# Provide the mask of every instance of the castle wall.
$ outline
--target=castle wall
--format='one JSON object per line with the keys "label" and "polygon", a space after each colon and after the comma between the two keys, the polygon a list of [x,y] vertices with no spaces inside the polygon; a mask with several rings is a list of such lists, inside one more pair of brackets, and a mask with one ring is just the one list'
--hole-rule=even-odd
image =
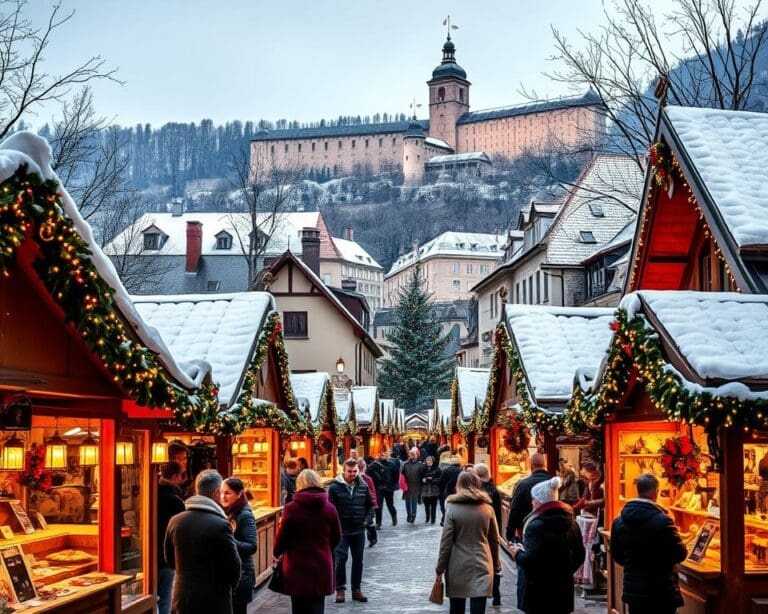
{"label": "castle wall", "polygon": [[569,146],[595,140],[595,133],[603,132],[604,120],[594,107],[576,107],[495,119],[489,119],[474,123],[458,125],[458,152],[483,151],[491,157],[495,155],[511,158],[518,157],[527,150],[535,150],[559,143]]}
{"label": "castle wall", "polygon": [[298,139],[276,139],[252,141],[251,146],[251,155],[252,165],[257,160],[274,160],[275,167],[284,168],[292,168],[296,167],[318,171],[325,170],[332,175],[349,175],[356,171],[362,172],[366,167],[373,173],[401,170],[403,161],[403,134],[399,132],[378,134]]}

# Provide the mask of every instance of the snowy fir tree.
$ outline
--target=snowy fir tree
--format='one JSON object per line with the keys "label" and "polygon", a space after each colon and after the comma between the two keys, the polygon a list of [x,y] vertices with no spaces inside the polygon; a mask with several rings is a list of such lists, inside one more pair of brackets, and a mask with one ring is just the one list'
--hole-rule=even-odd
{"label": "snowy fir tree", "polygon": [[386,342],[390,350],[390,357],[382,361],[378,383],[382,398],[394,398],[400,407],[404,407],[408,413],[431,408],[435,398],[448,397],[453,369],[453,360],[443,354],[450,338],[442,332],[440,324],[435,318],[431,296],[424,287],[420,267],[417,266],[407,284],[401,289],[395,311],[394,326],[388,335]]}

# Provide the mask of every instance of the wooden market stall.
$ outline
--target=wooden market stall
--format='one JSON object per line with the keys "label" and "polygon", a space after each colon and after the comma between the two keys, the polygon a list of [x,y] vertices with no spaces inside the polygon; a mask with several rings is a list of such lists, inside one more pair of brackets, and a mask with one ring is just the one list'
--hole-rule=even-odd
{"label": "wooden market stall", "polygon": [[456,367],[451,392],[451,409],[450,432],[447,443],[451,446],[451,453],[455,452],[460,458],[462,464],[487,461],[487,447],[478,449],[476,439],[476,419],[485,402],[490,372],[488,369]]}
{"label": "wooden market stall", "polygon": [[308,412],[313,427],[313,431],[309,443],[312,451],[308,458],[312,468],[316,470],[321,477],[327,480],[334,478],[338,472],[338,461],[336,452],[337,442],[341,430],[330,379],[328,373],[292,373],[290,377],[291,385],[300,412]]}
{"label": "wooden market stall", "polygon": [[[203,468],[214,467],[224,476],[235,475],[243,480],[257,521],[258,549],[255,558],[258,582],[269,576],[271,568],[271,548],[282,503],[281,473],[283,445],[290,446],[290,437],[302,442],[311,428],[310,414],[300,414],[292,391],[286,353],[282,341],[281,326],[272,295],[262,292],[226,294],[138,296],[133,298],[136,309],[148,323],[156,328],[179,362],[208,364],[217,393],[217,408],[205,416],[192,415],[185,421],[176,416],[171,421],[158,424],[165,439],[178,440],[187,445],[190,452],[188,471],[190,479]],[[136,420],[147,419],[146,415],[133,415]]]}
{"label": "wooden market stall", "polygon": [[566,458],[578,473],[582,461],[587,460],[586,440],[567,433],[579,420],[566,424],[565,413],[571,399],[575,374],[588,379],[594,378],[611,340],[610,323],[613,319],[613,309],[595,308],[551,307],[507,304],[495,333],[493,358],[486,401],[478,423],[480,431],[490,445],[489,464],[493,478],[502,496],[503,523],[509,514],[509,503],[518,481],[530,473],[530,454],[538,449],[546,455],[548,472],[557,475],[559,459]]}
{"label": "wooden market stall", "polygon": [[442,446],[448,442],[449,424],[451,420],[452,404],[450,397],[449,399],[435,399],[433,409],[428,411],[428,433],[434,437],[439,446]]}
{"label": "wooden market stall", "polygon": [[394,444],[399,433],[396,422],[397,418],[394,399],[381,399],[380,403],[383,435],[382,446],[385,451],[389,454]]}
{"label": "wooden market stall", "polygon": [[0,472],[0,602],[31,613],[154,612],[156,584],[151,564],[156,556],[148,431],[127,429],[124,403],[154,407],[171,406],[182,412],[205,411],[215,393],[202,383],[207,371],[201,368],[181,369],[160,339],[139,317],[112,266],[102,253],[74,203],[50,169],[50,149],[43,139],[22,131],[0,144],[0,357],[0,419],[3,463]]}
{"label": "wooden market stall", "polygon": [[[768,324],[768,296],[717,293],[642,291],[628,295],[622,300],[608,362],[596,395],[582,399],[582,411],[605,419],[606,484],[606,525],[619,514],[625,502],[635,496],[633,481],[640,473],[653,472],[661,481],[660,503],[668,509],[689,549],[689,558],[678,567],[685,613],[760,612],[768,598],[768,562],[763,554],[768,538],[764,492],[768,473],[760,468],[768,462],[768,367],[765,362],[768,343],[763,332]],[[609,563],[609,607],[622,613],[620,567]]]}
{"label": "wooden market stall", "polygon": [[381,449],[384,442],[384,435],[382,425],[381,404],[376,386],[354,386],[351,390],[352,404],[354,408],[356,429],[355,434],[357,445],[357,457],[376,457]]}

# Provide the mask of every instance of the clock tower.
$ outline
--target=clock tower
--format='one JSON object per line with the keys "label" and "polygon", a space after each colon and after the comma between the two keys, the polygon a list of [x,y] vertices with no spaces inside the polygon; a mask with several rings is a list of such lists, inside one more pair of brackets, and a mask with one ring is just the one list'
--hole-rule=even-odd
{"label": "clock tower", "polygon": [[434,69],[431,80],[427,82],[429,89],[429,107],[430,115],[429,136],[435,138],[443,140],[455,150],[458,142],[457,133],[457,124],[460,117],[469,110],[469,88],[471,84],[467,79],[466,71],[455,62],[455,46],[449,34],[443,48],[443,58],[441,64]]}

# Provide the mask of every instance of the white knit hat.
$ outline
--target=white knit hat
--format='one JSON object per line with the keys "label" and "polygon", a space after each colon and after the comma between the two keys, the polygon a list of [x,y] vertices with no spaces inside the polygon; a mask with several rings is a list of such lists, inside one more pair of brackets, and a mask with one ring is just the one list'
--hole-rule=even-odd
{"label": "white knit hat", "polygon": [[554,478],[537,483],[531,490],[531,497],[541,504],[560,499],[559,498],[558,489],[560,488],[561,482],[560,477],[552,477]]}

